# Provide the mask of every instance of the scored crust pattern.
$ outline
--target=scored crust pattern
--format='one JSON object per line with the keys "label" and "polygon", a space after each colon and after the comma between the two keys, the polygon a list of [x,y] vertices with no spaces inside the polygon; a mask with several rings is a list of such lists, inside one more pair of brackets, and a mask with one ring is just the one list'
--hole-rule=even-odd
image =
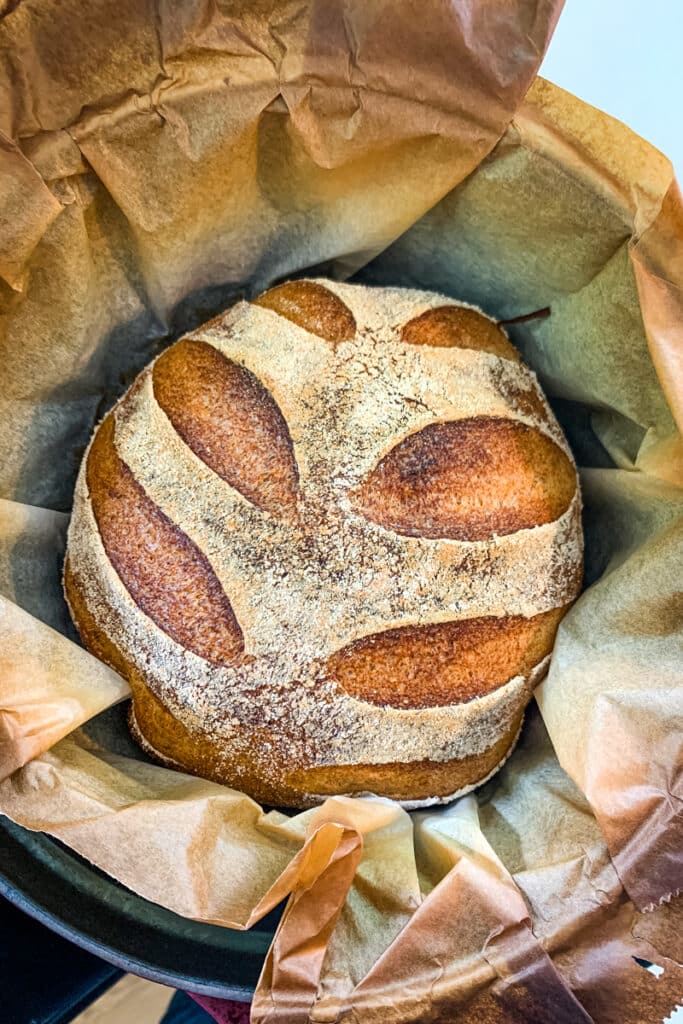
{"label": "scored crust pattern", "polygon": [[[67,597],[86,645],[127,673],[134,688],[138,732],[145,738],[143,719],[166,723],[147,744],[162,759],[243,787],[261,799],[305,805],[345,784],[362,789],[363,767],[373,789],[413,803],[450,795],[448,766],[467,762],[474,782],[494,768],[515,738],[524,705],[541,671],[562,612],[579,591],[582,557],[579,493],[571,453],[537,383],[499,327],[475,310],[431,293],[344,285],[326,281],[290,283],[233,308],[170,348],[146,369],[97,431],[79,476],[68,543]],[[176,740],[161,750],[158,743],[177,726]]]}

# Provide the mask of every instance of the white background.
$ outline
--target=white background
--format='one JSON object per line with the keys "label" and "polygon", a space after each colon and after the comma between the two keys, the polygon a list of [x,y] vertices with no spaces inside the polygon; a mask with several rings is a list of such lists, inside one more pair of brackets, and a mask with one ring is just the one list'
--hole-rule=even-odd
{"label": "white background", "polygon": [[[567,0],[539,74],[584,100],[621,120],[667,155],[675,166],[679,183],[683,183],[683,0]],[[668,1020],[683,1024],[683,1010],[678,1009]]]}
{"label": "white background", "polygon": [[679,182],[683,182],[683,0],[567,0],[540,71],[541,75],[593,105],[620,119],[666,154],[674,162]]}

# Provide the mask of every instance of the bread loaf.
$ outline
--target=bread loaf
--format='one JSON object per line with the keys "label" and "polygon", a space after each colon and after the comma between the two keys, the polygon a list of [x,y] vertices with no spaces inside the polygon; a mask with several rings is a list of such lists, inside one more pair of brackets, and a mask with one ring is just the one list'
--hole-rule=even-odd
{"label": "bread loaf", "polygon": [[580,498],[572,455],[536,381],[500,327],[477,310],[432,293],[301,280],[276,287],[252,303],[242,302],[174,344],[146,369],[95,432],[78,477],[64,573],[67,600],[85,646],[124,675],[132,684],[131,730],[148,753],[163,763],[228,784],[270,804],[305,808],[335,793],[375,793],[415,806],[452,798],[487,778],[506,758],[517,738],[525,706],[545,668],[560,618],[579,590],[582,570]]}

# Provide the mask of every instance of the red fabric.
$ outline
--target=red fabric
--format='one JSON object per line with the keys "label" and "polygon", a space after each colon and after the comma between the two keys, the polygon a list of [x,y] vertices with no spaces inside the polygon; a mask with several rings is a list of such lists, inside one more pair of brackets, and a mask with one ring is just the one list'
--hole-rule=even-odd
{"label": "red fabric", "polygon": [[250,1012],[250,1004],[246,1003],[219,999],[187,993],[220,1024],[249,1024]]}

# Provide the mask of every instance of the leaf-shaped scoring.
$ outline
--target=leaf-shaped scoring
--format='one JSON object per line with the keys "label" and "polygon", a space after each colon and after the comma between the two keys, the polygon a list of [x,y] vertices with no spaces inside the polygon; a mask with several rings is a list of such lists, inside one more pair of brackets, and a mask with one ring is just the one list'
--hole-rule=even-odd
{"label": "leaf-shaped scoring", "polygon": [[327,661],[327,671],[347,692],[370,703],[406,708],[427,707],[463,703],[503,685],[517,675],[527,676],[551,649],[556,629],[565,609],[559,608],[528,618],[520,616],[483,617],[450,622],[397,628],[363,638],[338,651]]}
{"label": "leaf-shaped scoring", "polygon": [[114,415],[110,414],[100,426],[90,449],[87,465],[87,482],[93,510],[107,556],[135,602],[159,627],[181,645],[215,664],[231,664],[240,660],[243,650],[243,637],[229,601],[204,554],[147,496],[117,453],[114,444]]}
{"label": "leaf-shaped scoring", "polygon": [[180,341],[165,352],[155,363],[153,374],[154,396],[176,430],[191,450],[215,472],[256,506],[271,512],[277,512],[294,504],[298,490],[298,473],[291,439],[286,422],[272,395],[249,370],[228,359],[209,344],[190,338]]}
{"label": "leaf-shaped scoring", "polygon": [[519,355],[505,333],[494,321],[490,320],[476,310],[456,305],[444,305],[432,308],[404,324],[401,333],[401,340],[407,344],[462,348],[490,353],[501,358],[519,362]]}
{"label": "leaf-shaped scoring", "polygon": [[554,521],[568,508],[576,489],[576,474],[570,459],[549,437],[524,423],[503,418],[483,416],[430,425],[399,442],[379,463],[355,492],[355,505],[367,518],[395,532],[406,535],[473,541],[485,540]]}
{"label": "leaf-shaped scoring", "polygon": [[356,331],[356,324],[352,313],[341,299],[324,286],[312,281],[290,281],[271,289],[255,299],[255,304],[270,309],[306,330],[335,344],[352,339]]}

